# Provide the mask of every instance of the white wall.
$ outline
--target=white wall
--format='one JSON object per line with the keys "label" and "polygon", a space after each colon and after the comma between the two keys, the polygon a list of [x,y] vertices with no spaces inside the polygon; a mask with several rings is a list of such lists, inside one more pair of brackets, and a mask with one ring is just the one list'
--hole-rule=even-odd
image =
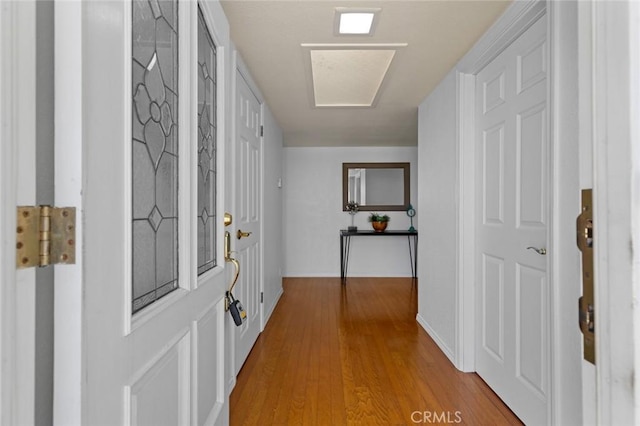
{"label": "white wall", "polygon": [[263,240],[263,253],[264,301],[263,305],[264,313],[264,323],[266,323],[277,303],[282,292],[283,238],[282,234],[283,224],[283,205],[282,188],[278,187],[278,183],[283,174],[283,137],[281,129],[267,106],[265,104],[263,123],[264,123],[263,162],[264,169],[263,180],[263,201],[264,215],[262,236]]}
{"label": "white wall", "polygon": [[[417,201],[417,147],[358,147],[302,148],[284,147],[284,159],[285,175],[283,180],[284,200],[284,276],[340,276],[340,251],[339,230],[344,229],[351,224],[351,217],[342,210],[342,162],[411,162],[411,201],[416,211],[420,211]],[[385,277],[412,276],[406,237],[353,237],[351,244],[348,276],[381,276]],[[409,219],[404,211],[387,212],[391,219],[387,229],[408,229],[410,225]],[[359,212],[355,218],[355,225],[362,229],[372,229],[367,220],[369,212]],[[414,217],[414,225],[419,231],[418,220]]]}
{"label": "white wall", "polygon": [[419,269],[418,320],[452,361],[455,356],[455,345],[457,261],[456,257],[457,221],[457,178],[456,87],[456,73],[452,70],[419,108],[418,159],[420,166],[418,177],[419,185],[418,200],[421,207],[417,214],[422,224],[422,237],[419,242]]}

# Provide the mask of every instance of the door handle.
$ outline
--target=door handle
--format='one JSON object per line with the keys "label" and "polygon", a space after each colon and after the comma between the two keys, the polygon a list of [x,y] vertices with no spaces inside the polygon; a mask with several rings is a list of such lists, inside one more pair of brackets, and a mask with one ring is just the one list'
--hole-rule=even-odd
{"label": "door handle", "polygon": [[225,302],[225,311],[229,311],[230,300],[229,296],[231,292],[236,284],[239,277],[240,271],[240,266],[239,262],[235,258],[231,257],[230,242],[230,235],[229,231],[226,231],[224,240],[225,254],[225,261],[234,265],[235,269],[234,277],[232,282],[229,287],[226,293]]}
{"label": "door handle", "polygon": [[235,272],[233,280],[230,285],[225,295],[225,311],[228,311],[230,305],[232,301],[231,301],[229,296],[232,295],[232,291],[238,280],[240,272],[240,265],[238,261],[234,258],[229,257],[224,260],[233,264],[235,268]]}
{"label": "door handle", "polygon": [[244,237],[248,237],[250,236],[252,232],[244,232],[239,229],[238,228],[236,235],[237,235],[237,239],[240,239]]}
{"label": "door handle", "polygon": [[547,252],[545,248],[538,248],[530,246],[531,247],[527,247],[527,249],[531,249],[535,251],[538,254],[543,256],[546,255]]}

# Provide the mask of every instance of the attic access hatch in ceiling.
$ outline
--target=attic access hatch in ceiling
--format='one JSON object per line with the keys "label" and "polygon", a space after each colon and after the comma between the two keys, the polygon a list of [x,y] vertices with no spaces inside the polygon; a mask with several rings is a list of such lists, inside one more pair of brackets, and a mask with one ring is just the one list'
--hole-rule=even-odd
{"label": "attic access hatch in ceiling", "polygon": [[379,95],[380,89],[399,48],[406,47],[407,43],[390,43],[388,44],[301,44],[302,48],[308,51],[309,64],[314,102],[316,107],[373,107]]}

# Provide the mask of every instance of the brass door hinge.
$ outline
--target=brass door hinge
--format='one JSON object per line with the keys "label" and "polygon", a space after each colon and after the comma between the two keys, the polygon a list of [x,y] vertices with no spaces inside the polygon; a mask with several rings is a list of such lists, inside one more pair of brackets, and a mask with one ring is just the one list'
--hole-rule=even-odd
{"label": "brass door hinge", "polygon": [[74,207],[59,208],[48,206],[18,206],[17,211],[16,248],[16,267],[19,269],[38,266],[42,267],[54,264],[75,264],[75,222],[76,212]]}

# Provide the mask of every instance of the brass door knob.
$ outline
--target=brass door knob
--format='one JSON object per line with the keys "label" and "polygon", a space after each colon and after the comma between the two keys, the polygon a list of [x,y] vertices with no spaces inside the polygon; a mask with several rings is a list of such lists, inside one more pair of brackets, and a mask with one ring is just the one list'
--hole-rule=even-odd
{"label": "brass door knob", "polygon": [[240,239],[244,237],[249,237],[251,234],[251,232],[244,232],[239,229],[237,231],[237,239]]}

